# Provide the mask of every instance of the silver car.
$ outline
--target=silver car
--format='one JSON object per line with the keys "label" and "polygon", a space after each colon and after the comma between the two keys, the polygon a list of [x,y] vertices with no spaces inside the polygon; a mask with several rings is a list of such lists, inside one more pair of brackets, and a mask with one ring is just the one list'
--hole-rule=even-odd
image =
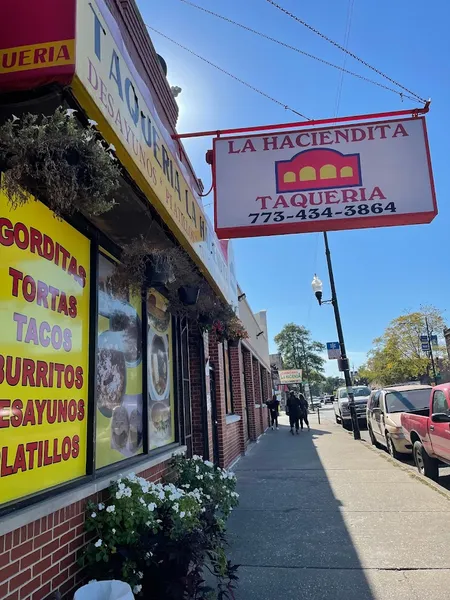
{"label": "silver car", "polygon": [[[351,429],[351,416],[348,401],[348,394],[346,386],[337,390],[334,405],[335,418],[337,423],[341,423],[345,429]],[[354,386],[353,391],[356,413],[358,421],[366,421],[366,413],[367,403],[371,393],[371,389],[366,386]]]}

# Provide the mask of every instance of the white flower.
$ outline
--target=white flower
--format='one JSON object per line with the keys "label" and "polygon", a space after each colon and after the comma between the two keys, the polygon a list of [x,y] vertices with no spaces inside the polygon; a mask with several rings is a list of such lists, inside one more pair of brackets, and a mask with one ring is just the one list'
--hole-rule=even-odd
{"label": "white flower", "polygon": [[98,506],[98,510],[101,511],[105,508],[105,504],[103,503],[99,503]]}
{"label": "white flower", "polygon": [[111,505],[107,507],[106,510],[107,513],[111,513],[115,512],[115,505]]}
{"label": "white flower", "polygon": [[145,500],[141,497],[139,500],[142,505],[145,505]]}
{"label": "white flower", "polygon": [[199,473],[200,470],[198,465],[196,465],[196,473]]}
{"label": "white flower", "polygon": [[172,508],[173,508],[174,511],[178,513],[179,511],[179,507],[178,503],[175,503]]}
{"label": "white flower", "polygon": [[197,479],[199,480],[203,480],[203,475],[199,475],[201,474],[197,475]]}
{"label": "white flower", "polygon": [[181,487],[188,489],[190,488],[190,484],[185,484]]}
{"label": "white flower", "polygon": [[97,516],[97,515],[94,511],[91,515],[91,518],[96,518]]}
{"label": "white flower", "polygon": [[96,543],[93,545],[98,548],[101,546],[102,546],[102,539],[98,539]]}
{"label": "white flower", "polygon": [[153,553],[149,551],[148,551],[145,556],[146,559],[148,559],[152,557],[153,555]]}
{"label": "white flower", "polygon": [[119,490],[120,491],[116,492],[116,499],[120,500],[123,496],[123,493]]}
{"label": "white flower", "polygon": [[140,592],[142,589],[142,585],[138,584],[140,585],[135,585],[133,589],[133,593],[136,594],[140,593]]}
{"label": "white flower", "polygon": [[119,487],[120,490],[124,490],[126,486],[125,485],[124,483],[120,482],[118,487]]}
{"label": "white flower", "polygon": [[162,520],[161,519],[157,519],[156,521],[158,524],[162,523]]}
{"label": "white flower", "polygon": [[181,511],[179,514],[180,518],[184,518],[186,514],[184,511]]}
{"label": "white flower", "polygon": [[153,512],[157,507],[157,505],[153,502],[151,503],[149,503],[147,507],[150,512]]}
{"label": "white flower", "polygon": [[116,529],[114,527],[112,530],[113,535],[114,534],[116,533]]}
{"label": "white flower", "polygon": [[139,571],[137,574],[137,577],[140,579],[144,578],[143,577],[143,573]]}
{"label": "white flower", "polygon": [[164,491],[160,491],[159,494],[159,498],[160,500],[164,500],[165,498],[165,493]]}
{"label": "white flower", "polygon": [[211,461],[207,460],[203,462],[205,463],[204,464],[208,467],[213,468],[214,466],[214,465]]}

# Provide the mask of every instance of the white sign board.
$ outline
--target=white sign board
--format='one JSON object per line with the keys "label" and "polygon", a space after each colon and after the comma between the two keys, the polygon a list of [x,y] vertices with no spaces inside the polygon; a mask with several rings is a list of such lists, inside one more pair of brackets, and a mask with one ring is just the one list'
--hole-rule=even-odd
{"label": "white sign board", "polygon": [[214,139],[215,203],[216,232],[220,238],[236,238],[293,233],[428,223],[436,216],[437,210],[425,122],[423,117],[337,126],[321,129],[309,129],[244,137],[223,137]]}
{"label": "white sign board", "polygon": [[292,369],[290,370],[278,370],[279,377],[281,384],[302,383],[302,369]]}
{"label": "white sign board", "polygon": [[340,346],[339,342],[329,342],[328,341],[327,346],[328,359],[332,360],[333,359],[338,359],[341,357],[341,353]]}

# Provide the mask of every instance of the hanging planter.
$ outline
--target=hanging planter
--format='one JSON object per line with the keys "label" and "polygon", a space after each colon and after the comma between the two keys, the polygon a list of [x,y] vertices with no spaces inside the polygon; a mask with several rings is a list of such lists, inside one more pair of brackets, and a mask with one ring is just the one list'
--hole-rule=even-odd
{"label": "hanging planter", "polygon": [[181,301],[184,305],[189,306],[195,306],[198,300],[200,292],[200,287],[192,285],[182,285],[178,290],[178,294]]}
{"label": "hanging planter", "polygon": [[147,257],[146,264],[144,281],[143,282],[145,286],[158,288],[166,286],[173,277],[173,270],[168,256],[165,259],[163,254],[159,254],[157,255],[151,255]]}
{"label": "hanging planter", "polygon": [[12,207],[23,205],[31,199],[31,195],[46,202],[57,216],[69,215],[78,210],[90,216],[99,215],[112,209],[115,203],[112,195],[118,190],[120,170],[116,160],[105,147],[99,135],[92,127],[88,129],[83,128],[74,117],[72,111],[60,108],[51,116],[27,114],[20,119],[14,117],[0,127],[0,167],[3,172],[0,187]]}

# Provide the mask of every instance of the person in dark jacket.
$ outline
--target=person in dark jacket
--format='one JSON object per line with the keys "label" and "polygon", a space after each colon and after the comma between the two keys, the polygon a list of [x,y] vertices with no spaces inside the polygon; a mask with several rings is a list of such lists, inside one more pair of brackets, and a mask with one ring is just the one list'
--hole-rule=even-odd
{"label": "person in dark jacket", "polygon": [[309,408],[308,403],[304,395],[300,394],[301,409],[300,416],[300,426],[303,431],[303,424],[304,422],[307,426],[309,432],[310,428],[308,417],[308,410]]}
{"label": "person in dark jacket", "polygon": [[278,419],[280,402],[277,398],[276,394],[273,394],[273,396],[271,400],[267,402],[267,405],[270,413],[271,425],[272,431],[276,427],[277,431],[279,429],[278,424]]}
{"label": "person in dark jacket", "polygon": [[287,401],[290,424],[290,433],[294,436],[294,426],[297,435],[299,433],[300,425],[302,430],[304,421],[307,425],[309,431],[309,424],[307,415],[308,411],[308,404],[302,393],[300,397],[296,396],[294,391],[291,391]]}

